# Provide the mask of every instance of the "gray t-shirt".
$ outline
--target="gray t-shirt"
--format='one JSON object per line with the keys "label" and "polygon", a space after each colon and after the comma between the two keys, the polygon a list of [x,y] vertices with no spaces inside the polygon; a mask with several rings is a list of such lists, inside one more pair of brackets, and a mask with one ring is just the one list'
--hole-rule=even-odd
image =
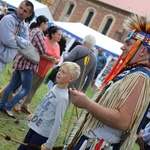
{"label": "gray t-shirt", "polygon": [[43,99],[36,109],[32,119],[29,123],[29,127],[36,132],[41,135],[45,137],[48,137],[48,139],[45,145],[49,148],[52,148],[57,137],[63,120],[64,115],[70,103],[69,104],[69,100],[68,89],[61,89],[56,86],[58,85],[55,85],[44,97]]}

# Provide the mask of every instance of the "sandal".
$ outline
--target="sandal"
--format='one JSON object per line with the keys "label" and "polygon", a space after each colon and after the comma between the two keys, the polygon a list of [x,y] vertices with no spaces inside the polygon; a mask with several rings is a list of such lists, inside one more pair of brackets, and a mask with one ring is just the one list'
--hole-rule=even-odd
{"label": "sandal", "polygon": [[21,107],[21,112],[25,113],[26,114],[31,114],[31,112],[27,109],[23,107]]}
{"label": "sandal", "polygon": [[15,105],[13,109],[16,113],[21,114],[21,110],[16,108]]}

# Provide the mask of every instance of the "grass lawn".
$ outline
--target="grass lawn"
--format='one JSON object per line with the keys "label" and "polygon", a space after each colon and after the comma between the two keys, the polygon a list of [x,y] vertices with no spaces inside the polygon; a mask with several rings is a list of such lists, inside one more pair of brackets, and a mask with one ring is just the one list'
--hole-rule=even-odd
{"label": "grass lawn", "polygon": [[[19,119],[19,123],[15,120],[10,118],[4,114],[5,113],[0,112],[0,150],[17,150],[18,147],[20,142],[22,142],[24,137],[29,129],[27,123],[28,125],[27,117],[28,119],[28,116],[22,113],[23,114],[17,114],[14,112],[13,112]],[[64,144],[64,140],[67,139],[66,133],[66,132],[68,133],[67,135],[69,135],[73,125],[76,118],[76,112],[75,110],[72,116],[71,123],[70,121],[70,117],[72,113],[73,105],[70,105],[70,106],[65,115],[63,123],[58,137],[55,143],[55,146],[63,146]],[[42,85],[38,90],[35,95],[30,105],[30,109],[33,113],[40,101],[47,92],[48,89],[46,85],[42,84]],[[10,80],[10,76],[7,75],[7,73],[8,67],[11,71],[11,65],[10,63],[7,67],[7,68],[0,78],[0,88],[1,88]],[[13,139],[11,140],[16,140],[16,142],[5,140],[6,139],[2,136],[6,136],[5,135],[9,136]],[[92,97],[92,93],[89,88],[86,94],[87,94],[88,97]],[[139,150],[138,145],[135,144],[133,150]],[[82,110],[78,109],[78,113],[80,113],[80,111]],[[69,130],[68,127],[69,121],[70,123]],[[66,131],[68,130],[68,132]]]}

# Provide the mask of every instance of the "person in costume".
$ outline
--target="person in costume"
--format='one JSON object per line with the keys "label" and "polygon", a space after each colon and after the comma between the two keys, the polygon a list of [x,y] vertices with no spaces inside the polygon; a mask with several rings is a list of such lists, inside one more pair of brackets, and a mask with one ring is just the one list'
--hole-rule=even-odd
{"label": "person in costume", "polygon": [[124,22],[124,26],[129,32],[125,39],[122,48],[121,46],[122,53],[121,55],[101,86],[96,93],[91,101],[84,93],[78,91],[74,88],[70,88],[70,96],[73,103],[77,107],[85,109],[87,113],[80,128],[69,145],[67,150],[78,150],[82,147],[92,150],[98,150],[101,148],[109,148],[115,150],[131,150],[135,142],[136,138],[136,133],[140,123],[142,119],[146,113],[149,104],[150,90],[150,21],[148,17],[144,17],[136,15],[130,15]]}

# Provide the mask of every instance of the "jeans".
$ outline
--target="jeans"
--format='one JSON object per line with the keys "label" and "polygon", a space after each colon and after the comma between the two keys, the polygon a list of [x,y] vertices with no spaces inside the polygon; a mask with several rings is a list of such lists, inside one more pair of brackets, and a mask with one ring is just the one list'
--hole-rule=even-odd
{"label": "jeans", "polygon": [[22,102],[22,107],[26,108],[27,110],[28,108],[28,106],[31,102],[37,90],[41,85],[43,82],[44,78],[42,78],[39,76],[35,74],[33,75],[32,88],[30,92],[24,99],[23,104]]}
{"label": "jeans", "polygon": [[6,67],[6,64],[4,63],[0,60],[0,75],[3,73]]}
{"label": "jeans", "polygon": [[[26,96],[28,94],[29,94],[31,88],[32,82],[33,71],[31,70],[15,70],[13,73],[12,79],[10,83],[4,93],[1,101],[0,106],[1,109],[4,108],[9,111],[13,108],[13,106]],[[23,85],[22,86],[22,89],[11,99],[13,100],[10,100],[7,104],[8,98],[9,96],[11,92],[12,92],[16,89],[19,84]]]}
{"label": "jeans", "polygon": [[28,146],[20,145],[18,149],[19,150],[36,150],[40,149],[40,146],[47,141],[48,138],[47,137],[43,137],[43,136],[35,132],[34,130],[30,129],[29,130],[25,137],[24,142],[24,143],[28,143]]}

